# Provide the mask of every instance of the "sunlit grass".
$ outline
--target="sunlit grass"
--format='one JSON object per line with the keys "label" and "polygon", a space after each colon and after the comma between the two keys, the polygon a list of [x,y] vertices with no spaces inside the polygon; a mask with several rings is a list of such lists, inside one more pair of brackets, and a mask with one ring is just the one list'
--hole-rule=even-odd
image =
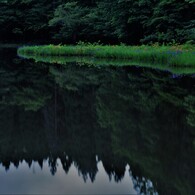
{"label": "sunlit grass", "polygon": [[127,46],[123,45],[113,46],[91,45],[80,44],[75,46],[67,45],[57,45],[35,46],[29,46],[21,47],[17,50],[19,55],[49,56],[85,56],[97,58],[120,59],[132,60],[138,62],[146,62],[155,64],[155,63],[164,65],[173,66],[185,66],[190,67],[195,66],[195,47],[191,45],[187,46],[186,45],[170,46],[160,46],[156,45],[150,46]]}

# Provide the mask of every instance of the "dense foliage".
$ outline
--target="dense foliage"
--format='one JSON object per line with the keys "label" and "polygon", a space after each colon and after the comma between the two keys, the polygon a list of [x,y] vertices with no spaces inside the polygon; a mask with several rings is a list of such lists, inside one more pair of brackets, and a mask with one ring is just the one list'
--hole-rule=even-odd
{"label": "dense foliage", "polygon": [[94,42],[100,41],[104,43],[118,43],[123,42],[129,44],[135,44],[156,42],[165,43],[182,43],[195,40],[195,0],[158,0],[136,0],[84,0],[44,0],[40,1],[34,0],[0,0],[0,42],[39,42],[41,41],[45,43],[51,42],[64,43],[74,43],[80,40]]}

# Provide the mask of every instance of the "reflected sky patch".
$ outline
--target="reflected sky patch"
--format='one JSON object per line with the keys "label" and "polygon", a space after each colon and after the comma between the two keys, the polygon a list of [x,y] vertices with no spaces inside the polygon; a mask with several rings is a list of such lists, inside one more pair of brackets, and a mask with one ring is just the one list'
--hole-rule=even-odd
{"label": "reflected sky patch", "polygon": [[24,161],[20,163],[18,169],[12,164],[7,172],[4,167],[0,164],[0,181],[1,183],[0,194],[12,194],[10,193],[19,194],[74,194],[137,194],[133,186],[133,182],[129,173],[129,167],[127,164],[126,168],[125,175],[121,182],[116,183],[113,179],[109,180],[109,178],[104,169],[103,165],[101,161],[97,163],[98,171],[95,181],[93,182],[89,179],[86,180],[86,183],[83,179],[79,174],[77,169],[74,164],[72,164],[68,173],[68,174],[65,173],[62,166],[61,162],[58,158],[57,163],[57,172],[53,176],[51,173],[48,164],[48,160],[44,161],[42,170],[37,162],[33,162],[30,168],[29,168],[28,164]]}

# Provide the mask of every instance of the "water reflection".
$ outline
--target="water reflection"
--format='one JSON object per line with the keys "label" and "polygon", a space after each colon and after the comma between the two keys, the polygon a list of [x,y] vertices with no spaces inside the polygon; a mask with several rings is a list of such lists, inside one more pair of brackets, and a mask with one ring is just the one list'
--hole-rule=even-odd
{"label": "water reflection", "polygon": [[167,64],[158,64],[150,63],[146,62],[132,61],[128,59],[106,59],[89,57],[67,56],[66,57],[60,56],[46,56],[48,57],[42,56],[38,56],[31,54],[21,54],[17,54],[22,58],[35,60],[36,62],[55,63],[64,65],[68,63],[75,62],[80,65],[89,66],[101,67],[110,66],[114,66],[121,67],[128,66],[147,67],[152,69],[156,69],[170,72],[176,75],[179,74],[194,74],[195,72],[195,68],[193,67],[186,67],[170,66]]}
{"label": "water reflection", "polygon": [[121,194],[137,194],[133,187],[133,184],[129,172],[129,168],[127,165],[123,182],[117,183],[113,180],[109,181],[101,161],[97,163],[98,173],[94,182],[93,182],[88,179],[84,182],[82,178],[78,173],[76,166],[72,164],[68,172],[69,173],[65,173],[60,159],[57,159],[57,171],[55,177],[51,177],[49,169],[49,164],[48,160],[43,161],[41,168],[38,162],[32,162],[31,167],[24,161],[20,162],[17,170],[12,164],[7,173],[2,171],[2,166],[0,166],[1,175],[0,180],[1,184],[1,188],[0,190],[1,194],[57,194],[72,194],[74,191],[74,194]]}
{"label": "water reflection", "polygon": [[[36,63],[22,59],[13,58],[1,59],[0,78],[0,161],[11,177],[12,164],[17,167],[25,167],[27,164],[21,164],[24,160],[31,168],[35,161],[43,168],[48,166],[52,175],[69,173],[73,166],[75,171],[77,170],[84,182],[92,182],[92,188],[97,194],[96,183],[103,168],[110,180],[125,186],[124,190],[129,189],[129,193],[136,192],[146,194],[153,194],[157,192],[161,194],[193,194],[195,185],[193,177],[195,172],[194,168],[195,156],[195,133],[194,129],[195,123],[195,79],[191,76],[174,76],[170,73],[142,68],[131,67],[115,68],[100,68],[80,66],[79,63],[66,63],[66,65]],[[106,191],[109,187],[104,179],[101,193]],[[129,178],[127,176],[127,163],[131,166]],[[53,179],[48,176],[45,182]],[[114,187],[110,193],[116,192]],[[1,180],[6,176],[2,175]],[[117,187],[120,191],[123,188]],[[40,171],[40,175],[45,173]]]}

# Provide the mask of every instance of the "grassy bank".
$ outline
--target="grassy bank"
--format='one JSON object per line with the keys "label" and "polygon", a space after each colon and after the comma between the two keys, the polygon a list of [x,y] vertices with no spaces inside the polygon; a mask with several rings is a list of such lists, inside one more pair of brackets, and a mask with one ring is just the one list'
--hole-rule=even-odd
{"label": "grassy bank", "polygon": [[113,46],[91,45],[85,45],[81,44],[76,46],[64,45],[58,45],[36,46],[30,46],[20,47],[18,50],[18,54],[28,56],[28,55],[39,56],[85,56],[97,58],[120,59],[125,59],[140,62],[166,65],[170,66],[191,67],[195,67],[195,46],[191,45],[167,46],[160,46],[156,45],[150,46],[126,46],[122,45],[118,46]]}

